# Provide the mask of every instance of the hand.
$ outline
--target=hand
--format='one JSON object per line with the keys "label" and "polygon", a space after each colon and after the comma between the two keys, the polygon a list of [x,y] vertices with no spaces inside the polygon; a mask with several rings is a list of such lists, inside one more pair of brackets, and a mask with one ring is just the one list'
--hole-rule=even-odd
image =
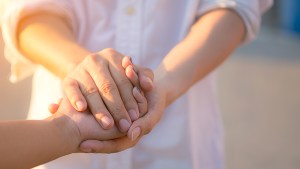
{"label": "hand", "polygon": [[154,127],[159,121],[162,115],[165,108],[166,97],[165,90],[158,85],[154,83],[154,89],[151,91],[146,93],[145,95],[148,101],[149,109],[147,113],[142,117],[135,121],[133,123],[128,132],[128,137],[116,138],[118,139],[104,141],[94,140],[87,140],[81,143],[80,148],[83,151],[87,149],[93,152],[115,153],[135,146],[142,136],[148,134]]}
{"label": "hand", "polygon": [[[88,149],[94,152],[98,152],[113,153],[125,150],[134,146],[140,139],[144,135],[148,134],[154,127],[159,121],[161,117],[166,106],[166,95],[165,90],[162,85],[157,83],[149,85],[151,90],[146,92],[146,98],[148,102],[149,109],[147,113],[142,117],[135,121],[133,123],[129,130],[127,136],[129,137],[124,137],[112,140],[103,141],[95,140],[87,140],[83,142],[80,146],[81,150]],[[135,66],[131,64],[126,63],[130,63],[124,59],[122,64],[126,71],[126,74],[130,81],[136,85],[138,82],[142,88],[145,89],[148,80],[143,81],[142,79],[147,79],[141,76],[151,77],[151,75],[153,79],[153,75],[152,71],[148,72],[147,69],[141,69],[141,67]],[[135,81],[135,78],[138,73],[139,81]],[[129,65],[133,66],[128,68]]]}
{"label": "hand", "polygon": [[[144,118],[149,118],[153,119],[153,125],[147,125],[148,123],[144,123],[143,120],[137,123],[134,122],[135,126],[137,126],[128,131],[131,133],[127,137],[125,136],[121,138],[115,139],[108,141],[94,140],[92,139],[84,142],[80,147],[83,152],[89,152],[91,151],[96,152],[109,153],[121,151],[131,147],[135,145],[141,137],[141,136],[150,132],[154,125],[159,120],[161,115],[158,114],[158,120],[156,120],[150,116]],[[123,57],[122,64],[126,71],[126,73],[130,80],[135,86],[139,86],[143,91],[147,93],[153,90],[154,85],[153,84],[153,73],[150,69],[137,66],[133,65],[129,57]],[[146,100],[143,95],[139,93],[138,87],[134,87],[133,94],[138,103],[141,112],[147,111],[147,107]],[[49,106],[49,110],[51,113],[55,113],[59,107],[61,101],[57,104],[52,104]],[[153,97],[155,94],[160,92],[153,92]],[[159,98],[163,98],[165,97],[155,96]],[[155,107],[152,112],[155,112]],[[159,99],[152,99],[159,101]],[[137,78],[136,82],[134,78]],[[142,124],[141,126],[138,124]]]}
{"label": "hand", "polygon": [[132,122],[140,116],[138,105],[132,93],[133,89],[133,86],[127,78],[121,64],[123,55],[112,49],[104,49],[104,50],[86,57],[64,80],[63,84],[64,90],[73,107],[78,111],[84,111],[88,107],[97,120],[104,129],[110,129],[115,122],[121,132],[127,132]]}
{"label": "hand", "polygon": [[[50,119],[54,120],[60,129],[61,130],[65,130],[65,135],[70,135],[76,137],[71,137],[72,140],[77,140],[78,146],[82,141],[87,140],[93,139],[100,140],[106,140],[115,139],[124,136],[124,134],[120,132],[119,131],[115,126],[108,130],[104,130],[95,119],[91,113],[87,111],[81,112],[77,112],[72,106],[67,98],[63,98],[60,104],[57,111]],[[90,150],[88,149],[84,149],[84,152],[89,152]]]}
{"label": "hand", "polygon": [[154,75],[152,70],[148,68],[139,66],[133,64],[130,57],[126,56],[122,59],[122,65],[125,70],[126,75],[133,85],[141,88],[143,92],[148,92],[152,90],[154,86],[153,85],[153,81]]}

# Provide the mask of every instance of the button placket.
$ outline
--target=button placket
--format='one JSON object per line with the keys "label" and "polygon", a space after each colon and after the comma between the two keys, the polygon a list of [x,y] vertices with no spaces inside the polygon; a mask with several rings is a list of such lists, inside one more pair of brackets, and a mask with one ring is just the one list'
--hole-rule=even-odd
{"label": "button placket", "polygon": [[133,59],[135,63],[139,63],[139,59],[141,44],[141,35],[142,13],[141,9],[142,5],[142,1],[138,0],[130,0],[128,1],[121,1],[117,9],[116,17],[116,38],[115,43],[117,50],[121,51],[123,54],[130,55]]}

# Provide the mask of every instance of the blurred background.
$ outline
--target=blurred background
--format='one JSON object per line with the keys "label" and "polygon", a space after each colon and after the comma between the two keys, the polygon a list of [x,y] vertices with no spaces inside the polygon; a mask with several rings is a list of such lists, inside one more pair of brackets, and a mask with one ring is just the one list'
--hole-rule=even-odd
{"label": "blurred background", "polygon": [[[225,161],[227,169],[300,169],[300,48],[300,0],[275,0],[274,6],[265,14],[263,18],[261,31],[256,40],[248,44],[242,46],[218,69],[219,75],[218,81],[219,101],[221,105],[221,109],[224,122],[225,138]],[[24,119],[29,106],[31,87],[31,80],[30,78],[16,84],[12,84],[8,81],[9,77],[10,67],[3,55],[3,46],[2,37],[0,37],[0,111],[0,120],[15,119]]]}

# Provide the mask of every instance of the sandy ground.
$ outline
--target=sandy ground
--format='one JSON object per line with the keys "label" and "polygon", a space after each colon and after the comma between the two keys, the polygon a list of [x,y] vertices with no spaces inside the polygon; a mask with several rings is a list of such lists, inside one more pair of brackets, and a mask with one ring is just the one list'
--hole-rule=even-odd
{"label": "sandy ground", "polygon": [[[226,168],[231,169],[280,169],[285,168],[292,169],[296,169],[300,168],[300,93],[299,89],[300,85],[300,38],[295,38],[283,36],[267,31],[263,32],[256,41],[243,47],[239,50],[224,64],[219,69],[219,80],[218,85],[221,108],[224,121],[225,133]],[[22,119],[26,117],[26,111],[28,110],[30,95],[30,79],[21,82],[13,85],[8,82],[9,72],[9,66],[2,56],[0,58],[0,111],[0,119]]]}

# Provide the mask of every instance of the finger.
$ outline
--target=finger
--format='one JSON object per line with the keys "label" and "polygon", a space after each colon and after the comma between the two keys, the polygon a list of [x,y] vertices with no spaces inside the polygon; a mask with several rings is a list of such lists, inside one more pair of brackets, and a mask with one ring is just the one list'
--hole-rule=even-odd
{"label": "finger", "polygon": [[63,99],[64,98],[60,98],[57,102],[57,104],[55,103],[50,104],[48,107],[48,109],[51,114],[55,114],[59,108],[60,105]]}
{"label": "finger", "polygon": [[134,141],[135,140],[141,136],[150,133],[156,123],[155,124],[154,119],[152,119],[148,116],[147,116],[150,112],[144,115],[146,116],[141,117],[133,123],[128,132],[127,136],[130,140]]}
{"label": "finger", "polygon": [[148,68],[141,67],[136,65],[134,65],[134,69],[138,75],[139,83],[141,88],[144,92],[148,92],[152,90],[154,86],[153,84],[154,74],[152,70]]}
{"label": "finger", "polygon": [[[157,103],[158,102],[162,102],[160,96],[156,95],[158,96],[153,95],[155,96],[150,96],[153,98],[148,98],[147,96],[147,99],[150,99],[148,103],[148,112],[143,116],[138,119],[139,120],[134,121],[128,132],[127,136],[132,140],[138,139],[137,138],[141,135],[145,135],[149,133],[150,133],[154,126],[158,123],[160,119],[162,114],[162,110],[164,110],[164,103],[159,103],[159,107]],[[151,101],[152,99],[152,103]]]}
{"label": "finger", "polygon": [[55,114],[57,111],[59,107],[59,105],[54,103],[53,103],[49,105],[48,108],[48,109],[51,114]]}
{"label": "finger", "polygon": [[119,90],[121,97],[126,108],[126,110],[128,110],[129,115],[132,121],[136,120],[139,116],[139,111],[137,103],[134,98],[132,94],[133,87],[131,83],[126,76],[124,71],[122,67],[121,67],[116,64],[117,60],[109,65],[113,79],[114,79],[117,86]]}
{"label": "finger", "polygon": [[116,153],[127,149],[133,147],[137,143],[139,139],[137,139],[134,141],[132,141],[125,136],[125,137],[120,138],[112,140],[105,141],[91,140],[87,140],[81,143],[80,145],[80,149],[82,152],[91,153],[91,152],[96,153]]}
{"label": "finger", "polygon": [[66,95],[73,107],[78,111],[85,111],[87,107],[87,104],[85,99],[80,90],[80,88],[78,84],[77,80],[74,79],[70,77],[66,77],[63,82],[63,87]]}
{"label": "finger", "polygon": [[[118,127],[121,132],[127,132],[131,124],[131,120],[125,107],[122,100],[124,100],[119,92],[118,88],[112,76],[109,68],[108,63],[104,62],[97,61],[97,56],[98,58],[100,54],[98,55],[94,55],[90,56],[91,61],[87,68],[87,69],[96,85],[103,100],[108,110],[113,117],[116,122],[117,127]],[[124,75],[124,70],[121,71]]]}
{"label": "finger", "polygon": [[134,86],[140,86],[138,76],[136,72],[134,70],[132,65],[130,65],[125,68],[125,72],[126,76]]}
{"label": "finger", "polygon": [[106,107],[98,91],[98,89],[90,75],[86,70],[81,77],[81,81],[79,82],[79,86],[83,94],[86,99],[88,105],[91,112],[94,116],[98,122],[99,122],[103,129],[109,129],[113,126],[114,122],[112,117]]}
{"label": "finger", "polygon": [[134,69],[131,57],[130,56],[126,56],[122,58],[122,67],[125,69],[125,73],[127,77],[131,82],[134,86],[139,86],[138,76],[135,70]]}
{"label": "finger", "polygon": [[147,101],[145,97],[141,92],[139,88],[138,90],[138,87],[134,87],[133,91],[133,95],[135,98],[138,104],[138,107],[140,111],[140,116],[144,116],[147,111],[148,107],[147,108],[147,104],[148,106]]}
{"label": "finger", "polygon": [[154,86],[153,85],[153,77],[151,78],[148,73],[147,75],[146,73],[142,71],[138,74],[140,81],[140,87],[141,87],[143,91],[148,92],[152,90]]}
{"label": "finger", "polygon": [[[132,121],[136,120],[139,116],[139,113],[138,106],[132,94],[132,91],[133,87],[131,83],[126,76],[124,70],[120,64],[120,63],[124,65],[125,67],[127,61],[129,66],[130,64],[131,66],[131,58],[127,56],[123,57],[122,58],[122,54],[115,52],[112,57],[107,58],[111,61],[109,65],[109,69],[114,80],[117,86],[122,99],[125,107],[128,112],[130,117]],[[124,64],[125,61],[125,65]]]}
{"label": "finger", "polygon": [[130,65],[132,65],[132,60],[130,56],[124,56],[122,59],[122,66],[124,69]]}

